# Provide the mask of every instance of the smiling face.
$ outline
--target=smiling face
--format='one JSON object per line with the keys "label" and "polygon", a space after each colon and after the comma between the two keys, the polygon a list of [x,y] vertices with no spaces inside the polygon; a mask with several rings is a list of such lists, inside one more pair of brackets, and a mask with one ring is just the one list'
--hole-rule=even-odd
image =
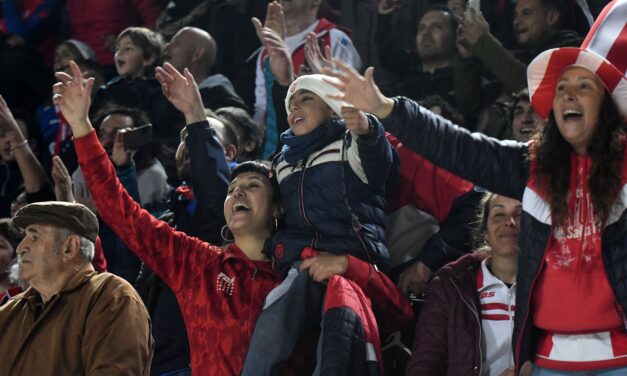
{"label": "smiling face", "polygon": [[289,108],[288,123],[294,135],[299,136],[307,134],[313,131],[334,115],[334,111],[317,95],[307,90],[299,90],[290,97]]}
{"label": "smiling face", "polygon": [[492,257],[508,257],[517,256],[519,248],[518,241],[520,219],[522,207],[521,202],[504,196],[494,195],[490,201],[488,207],[488,214],[486,234],[486,241],[491,248]]}
{"label": "smiling face", "polygon": [[574,67],[564,71],[556,86],[556,94],[553,101],[553,115],[561,135],[573,148],[580,155],[586,154],[588,146],[594,135],[599,125],[601,108],[606,90],[596,75],[584,68]]}
{"label": "smiling face", "polygon": [[273,189],[267,177],[255,172],[242,172],[233,179],[230,184],[228,189],[228,193],[224,203],[224,213],[227,225],[235,237],[252,235],[265,239],[271,234],[276,206],[272,203],[273,193]]}
{"label": "smiling face", "polygon": [[145,71],[152,63],[152,59],[148,59],[144,58],[143,49],[134,44],[129,36],[125,36],[120,38],[116,46],[116,51],[114,57],[117,72],[120,76],[129,77],[139,77],[144,76]]}
{"label": "smiling face", "polygon": [[44,286],[50,282],[55,281],[56,277],[63,268],[62,256],[60,254],[58,245],[55,238],[55,227],[46,225],[32,224],[25,227],[25,236],[18,246],[17,249],[18,260],[20,269],[20,279],[26,282],[37,290],[39,286]]}
{"label": "smiling face", "polygon": [[513,110],[512,129],[512,134],[514,139],[521,142],[528,142],[532,136],[543,127],[545,123],[542,119],[533,109],[528,99],[520,99],[515,105]]}

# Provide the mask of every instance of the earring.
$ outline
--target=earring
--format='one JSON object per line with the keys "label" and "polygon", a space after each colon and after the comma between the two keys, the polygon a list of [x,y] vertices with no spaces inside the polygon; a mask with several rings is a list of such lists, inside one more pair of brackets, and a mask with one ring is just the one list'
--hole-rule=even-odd
{"label": "earring", "polygon": [[230,242],[234,241],[234,237],[229,228],[228,225],[224,225],[221,229],[221,235],[222,239],[226,242]]}
{"label": "earring", "polygon": [[276,216],[274,216],[274,225],[275,223],[274,231],[275,233],[278,229],[278,217]]}

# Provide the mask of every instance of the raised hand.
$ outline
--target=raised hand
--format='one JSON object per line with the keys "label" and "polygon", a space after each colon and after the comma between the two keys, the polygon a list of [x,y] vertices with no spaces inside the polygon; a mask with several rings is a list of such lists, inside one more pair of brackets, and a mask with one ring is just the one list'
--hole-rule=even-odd
{"label": "raised hand", "polygon": [[[279,83],[284,86],[288,86],[294,79],[294,68],[292,62],[292,54],[283,40],[285,38],[271,27],[267,26],[269,21],[266,18],[266,26],[262,26],[258,19],[254,18],[252,20],[259,40],[266,50],[270,59],[270,69]],[[281,10],[281,15],[284,13]],[[272,2],[268,7],[273,4]]]}
{"label": "raised hand", "polygon": [[276,79],[282,86],[287,86],[294,80],[293,65],[290,52],[282,37],[275,31],[268,27],[262,27],[259,19],[253,18],[253,22],[258,36],[261,42],[266,49],[270,62],[270,68]]}
{"label": "raised hand", "polygon": [[74,196],[72,190],[72,182],[71,177],[65,165],[59,156],[54,156],[52,160],[52,178],[54,183],[54,187],[55,197],[57,201],[74,202]]}
{"label": "raised hand", "polygon": [[477,42],[482,35],[490,32],[489,24],[488,23],[483,16],[481,12],[478,12],[474,9],[471,8],[466,11],[462,20],[458,28],[458,38],[460,43],[469,50],[472,51]]}
{"label": "raised hand", "polygon": [[180,111],[184,114],[187,124],[189,124],[206,119],[202,99],[197,85],[190,71],[186,67],[183,75],[174,67],[170,63],[166,63],[161,67],[157,67],[155,76],[161,85],[164,96]]}
{"label": "raised hand", "polygon": [[0,132],[2,132],[8,140],[11,148],[12,149],[25,142],[25,138],[6,102],[0,94]]}
{"label": "raised hand", "polygon": [[[263,28],[267,28],[275,32],[281,39],[285,39],[286,35],[286,25],[282,7],[282,5],[276,1],[270,2],[267,7],[267,11],[265,21]],[[259,31],[262,27],[261,21],[253,16],[252,21],[259,37]]]}
{"label": "raised hand", "polygon": [[115,136],[114,143],[112,150],[111,159],[114,164],[119,167],[126,166],[129,164],[132,157],[135,151],[131,150],[126,150],[124,142],[124,136],[128,128],[126,129],[122,129],[117,132]]}
{"label": "raised hand", "polygon": [[72,59],[69,63],[71,75],[61,72],[56,72],[55,76],[60,82],[53,85],[53,101],[60,109],[64,117],[72,129],[74,137],[81,137],[91,132],[93,128],[90,123],[88,118],[88,114],[91,102],[91,93],[94,82],[94,78],[84,79],[81,70]]}
{"label": "raised hand", "polygon": [[354,107],[362,111],[370,113],[382,119],[386,117],[392,112],[394,105],[393,100],[384,96],[379,89],[373,79],[374,68],[370,67],[366,70],[364,76],[360,74],[353,68],[339,59],[334,58],[332,61],[337,70],[332,69],[328,67],[323,67],[324,74],[339,79],[339,83],[330,80],[326,81],[340,90],[341,94],[326,94],[331,98],[344,101],[350,104]]}
{"label": "raised hand", "polygon": [[346,129],[360,136],[369,135],[370,127],[367,116],[361,111],[353,107],[342,106],[342,117],[344,118]]}
{"label": "raised hand", "polygon": [[325,45],[325,55],[323,56],[319,46],[317,37],[315,33],[311,32],[304,38],[306,39],[305,46],[305,57],[308,65],[312,73],[319,74],[317,73],[322,73],[322,68],[327,67],[332,68],[332,58],[331,49],[329,45]]}

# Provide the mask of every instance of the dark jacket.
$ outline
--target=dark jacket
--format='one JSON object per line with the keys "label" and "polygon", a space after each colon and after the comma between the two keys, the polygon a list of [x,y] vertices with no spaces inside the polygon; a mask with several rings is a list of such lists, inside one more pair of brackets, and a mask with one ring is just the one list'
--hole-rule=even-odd
{"label": "dark jacket", "polygon": [[[274,238],[275,247],[272,256],[282,266],[288,266],[298,259],[302,250],[307,247],[340,254],[350,254],[377,265],[384,270],[389,266],[389,255],[384,237],[385,217],[385,199],[390,187],[397,180],[399,161],[398,156],[387,140],[383,128],[376,118],[369,116],[373,131],[371,135],[357,136],[347,132],[339,133],[338,139],[313,152],[295,165],[291,165],[280,156],[275,170],[280,185],[282,205],[286,215],[285,222],[288,226],[278,232]],[[345,126],[341,120],[336,126]]]}
{"label": "dark jacket", "polygon": [[[518,266],[515,325],[513,334],[514,354],[517,371],[527,360],[532,360],[534,353],[533,323],[531,319],[530,302],[534,283],[544,264],[544,257],[552,230],[549,205],[542,196],[530,175],[529,153],[527,144],[510,141],[499,141],[480,134],[472,134],[431,113],[408,99],[396,98],[393,113],[382,121],[387,130],[409,147],[437,165],[492,192],[522,201],[523,208],[519,241],[520,247]],[[627,325],[624,314],[627,304],[627,211],[624,204],[616,203],[602,235],[602,255],[609,282],[618,303],[617,310]],[[624,170],[620,176],[626,176]]]}
{"label": "dark jacket", "polygon": [[215,111],[216,110],[223,107],[236,107],[248,111],[248,108],[241,97],[238,95],[229,79],[221,74],[215,74],[208,77],[198,84],[204,107]]}
{"label": "dark jacket", "polygon": [[426,303],[422,307],[416,328],[414,345],[407,373],[411,376],[428,375],[482,375],[482,331],[480,315],[480,304],[476,286],[476,275],[485,256],[478,253],[471,253],[441,268],[435,275],[428,287]]}

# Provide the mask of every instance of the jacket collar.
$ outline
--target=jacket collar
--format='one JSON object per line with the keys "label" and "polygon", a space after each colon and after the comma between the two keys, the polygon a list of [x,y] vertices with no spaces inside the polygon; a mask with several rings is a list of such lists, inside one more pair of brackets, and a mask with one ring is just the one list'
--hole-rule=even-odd
{"label": "jacket collar", "polygon": [[[256,261],[249,259],[246,255],[235,243],[232,243],[227,246],[222,261],[223,264],[230,260],[236,260],[243,263],[247,264],[250,268],[254,269],[258,269],[272,273],[276,274],[273,268],[272,263],[268,260]],[[270,243],[266,240],[266,246]]]}
{"label": "jacket collar", "polygon": [[461,257],[455,261],[448,264],[441,268],[441,271],[450,275],[460,280],[463,280],[467,278],[474,278],[475,274],[480,267],[482,261],[487,257],[484,253],[480,252],[472,252]]}
{"label": "jacket collar", "polygon": [[[83,267],[79,269],[70,277],[62,288],[55,294],[52,296],[58,296],[63,294],[80,288],[95,275],[97,274],[94,268],[90,262]],[[34,303],[36,299],[40,299],[40,294],[33,287],[29,287],[24,293],[21,298],[29,301]]]}

